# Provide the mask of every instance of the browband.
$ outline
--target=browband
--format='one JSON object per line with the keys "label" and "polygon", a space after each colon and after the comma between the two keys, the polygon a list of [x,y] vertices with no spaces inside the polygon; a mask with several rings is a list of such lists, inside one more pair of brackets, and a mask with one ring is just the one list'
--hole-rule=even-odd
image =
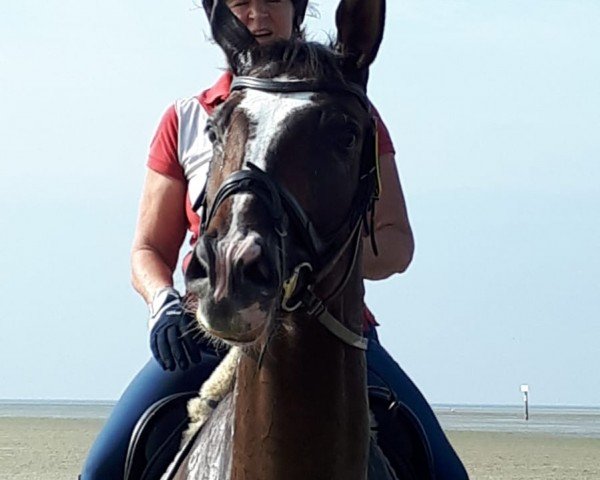
{"label": "browband", "polygon": [[279,93],[314,92],[343,93],[352,95],[357,98],[365,110],[371,113],[371,104],[367,97],[365,90],[357,84],[351,83],[339,83],[299,80],[282,80],[259,78],[247,76],[238,76],[233,78],[230,88],[231,91],[242,90],[246,88],[268,92]]}

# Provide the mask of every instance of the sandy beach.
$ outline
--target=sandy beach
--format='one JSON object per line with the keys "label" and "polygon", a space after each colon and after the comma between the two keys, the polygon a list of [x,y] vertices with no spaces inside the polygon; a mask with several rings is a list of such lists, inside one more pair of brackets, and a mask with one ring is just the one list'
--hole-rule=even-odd
{"label": "sandy beach", "polygon": [[94,438],[104,422],[102,419],[64,419],[42,418],[0,418],[0,480],[72,480],[76,479],[82,462]]}
{"label": "sandy beach", "polygon": [[600,439],[566,437],[541,434],[520,434],[489,432],[469,432],[451,431],[446,433],[466,466],[472,480],[600,480]]}
{"label": "sandy beach", "polygon": [[[473,480],[600,480],[600,439],[577,438],[539,434],[523,434],[449,431],[448,435],[464,462]],[[77,478],[81,464],[90,445],[104,420],[99,419],[6,418],[5,418],[0,418],[0,480],[72,480]]]}

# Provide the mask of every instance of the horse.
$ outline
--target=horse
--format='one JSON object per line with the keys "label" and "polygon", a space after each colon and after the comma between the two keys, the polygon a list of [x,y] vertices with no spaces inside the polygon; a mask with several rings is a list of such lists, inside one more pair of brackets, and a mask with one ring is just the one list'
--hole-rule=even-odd
{"label": "horse", "polygon": [[214,0],[209,10],[213,38],[225,53],[234,78],[229,99],[212,115],[206,131],[214,147],[206,187],[195,207],[201,211],[202,233],[186,272],[186,290],[198,299],[196,318],[204,334],[232,346],[226,357],[188,406],[191,420],[185,442],[162,479],[213,480],[392,480],[402,478],[430,478],[414,473],[416,469],[394,469],[374,440],[374,420],[369,412],[365,351],[368,341],[362,336],[364,287],[361,272],[362,238],[370,232],[374,249],[372,214],[379,190],[376,145],[376,126],[366,92],[369,67],[376,57],[383,35],[386,0],[342,0],[336,11],[337,40],[330,47],[296,38],[259,46],[244,25],[231,13],[224,0]]}

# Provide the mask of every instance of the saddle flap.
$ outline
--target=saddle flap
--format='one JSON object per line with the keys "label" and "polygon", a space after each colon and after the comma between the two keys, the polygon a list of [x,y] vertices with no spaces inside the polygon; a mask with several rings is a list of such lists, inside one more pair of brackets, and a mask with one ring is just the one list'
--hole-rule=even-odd
{"label": "saddle flap", "polygon": [[197,394],[197,392],[185,392],[168,396],[158,401],[148,408],[142,417],[138,420],[131,437],[127,453],[125,465],[124,480],[158,480],[166,470],[179,449],[183,432],[187,427],[189,420],[187,414],[187,402]]}
{"label": "saddle flap", "polygon": [[[413,412],[404,404],[398,401],[390,390],[384,387],[368,386],[369,407],[375,419],[375,424],[372,428],[372,433],[376,441],[376,445],[383,453],[398,479],[434,480],[432,454],[422,426]],[[380,474],[377,476],[369,476],[369,480],[376,480],[394,478]],[[384,472],[385,468],[379,465],[378,471]],[[373,459],[381,464],[381,460]],[[370,470],[372,461],[370,461]]]}

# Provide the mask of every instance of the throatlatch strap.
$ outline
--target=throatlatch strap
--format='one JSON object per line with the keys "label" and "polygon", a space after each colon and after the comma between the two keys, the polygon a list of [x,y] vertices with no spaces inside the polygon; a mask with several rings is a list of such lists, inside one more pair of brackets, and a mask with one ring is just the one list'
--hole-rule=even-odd
{"label": "throatlatch strap", "polygon": [[331,315],[326,308],[322,313],[317,316],[318,321],[323,325],[332,333],[347,344],[353,347],[366,351],[368,347],[368,339],[351,331],[341,324],[336,318]]}
{"label": "throatlatch strap", "polygon": [[348,345],[361,350],[367,350],[368,346],[368,339],[352,331],[346,327],[329,312],[323,303],[311,290],[307,290],[302,301],[309,315],[316,317],[318,321],[334,335]]}

